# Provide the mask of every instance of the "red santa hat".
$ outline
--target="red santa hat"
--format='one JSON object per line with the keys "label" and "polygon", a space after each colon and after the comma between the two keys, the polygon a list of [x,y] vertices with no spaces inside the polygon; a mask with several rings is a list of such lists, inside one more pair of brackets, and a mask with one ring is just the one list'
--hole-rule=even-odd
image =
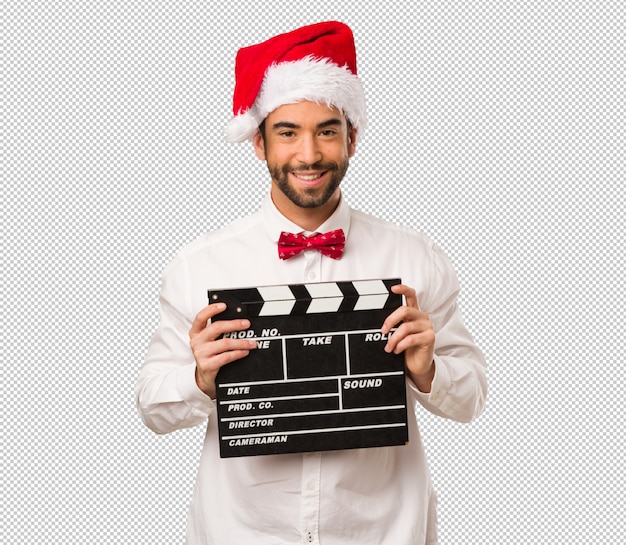
{"label": "red santa hat", "polygon": [[234,116],[225,129],[226,140],[230,142],[240,142],[251,139],[266,116],[280,106],[306,100],[325,104],[340,109],[360,135],[366,126],[365,98],[362,84],[357,75],[355,46],[352,31],[343,23],[331,21],[306,26],[285,34],[281,34],[261,43],[240,49],[237,53],[235,71],[236,80],[233,99],[233,110]]}

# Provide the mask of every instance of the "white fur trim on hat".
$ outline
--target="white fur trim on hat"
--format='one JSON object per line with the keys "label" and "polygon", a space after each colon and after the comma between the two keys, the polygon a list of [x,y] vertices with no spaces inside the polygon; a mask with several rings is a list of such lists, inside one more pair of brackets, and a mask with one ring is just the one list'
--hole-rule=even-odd
{"label": "white fur trim on hat", "polygon": [[228,142],[241,142],[252,139],[262,121],[273,111],[282,105],[296,103],[304,100],[326,104],[341,110],[360,136],[367,125],[364,91],[360,79],[346,67],[340,67],[328,59],[316,59],[310,56],[297,61],[274,64],[267,70],[259,93],[252,107],[233,118],[225,128],[225,137]]}

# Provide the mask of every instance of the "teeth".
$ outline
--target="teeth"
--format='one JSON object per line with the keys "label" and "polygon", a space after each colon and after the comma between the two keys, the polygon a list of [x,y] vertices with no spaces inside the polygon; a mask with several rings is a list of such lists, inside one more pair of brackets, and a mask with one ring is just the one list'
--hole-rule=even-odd
{"label": "teeth", "polygon": [[320,177],[316,174],[314,175],[302,175],[296,174],[297,177],[303,180],[308,181],[312,181]]}

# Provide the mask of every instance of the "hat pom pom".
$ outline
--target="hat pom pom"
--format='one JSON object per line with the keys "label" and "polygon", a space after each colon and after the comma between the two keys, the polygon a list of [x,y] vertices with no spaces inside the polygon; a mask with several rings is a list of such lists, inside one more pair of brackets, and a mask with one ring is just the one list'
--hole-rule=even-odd
{"label": "hat pom pom", "polygon": [[225,140],[230,143],[234,143],[243,142],[247,140],[251,140],[258,129],[260,122],[252,112],[253,108],[243,113],[241,113],[230,120],[226,127],[224,129]]}

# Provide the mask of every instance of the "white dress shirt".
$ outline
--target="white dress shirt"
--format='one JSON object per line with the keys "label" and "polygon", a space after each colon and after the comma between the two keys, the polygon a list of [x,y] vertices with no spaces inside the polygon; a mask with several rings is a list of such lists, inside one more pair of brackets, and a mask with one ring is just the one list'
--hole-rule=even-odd
{"label": "white dress shirt", "polygon": [[343,197],[336,211],[317,231],[344,230],[346,237],[344,256],[336,261],[312,250],[285,261],[279,260],[276,242],[281,231],[299,232],[303,231],[279,213],[268,194],[259,211],[196,240],[183,249],[165,269],[160,297],[160,325],[152,338],[136,387],[136,402],[144,423],[158,434],[204,424],[207,429],[188,520],[187,544],[248,545],[313,544],[332,545],[399,545],[436,543],[435,497],[414,410],[408,410],[409,444],[400,446],[221,459],[219,454],[215,404],[195,383],[195,361],[189,345],[189,329],[197,313],[208,304],[206,290],[213,289],[397,277],[416,290],[421,309],[429,314],[435,330],[435,376],[430,394],[422,393],[407,379],[407,398],[411,408],[420,404],[437,415],[467,423],[483,411],[486,393],[485,361],[465,327],[457,307],[458,281],[450,262],[434,243],[418,232],[389,223],[349,208]]}

